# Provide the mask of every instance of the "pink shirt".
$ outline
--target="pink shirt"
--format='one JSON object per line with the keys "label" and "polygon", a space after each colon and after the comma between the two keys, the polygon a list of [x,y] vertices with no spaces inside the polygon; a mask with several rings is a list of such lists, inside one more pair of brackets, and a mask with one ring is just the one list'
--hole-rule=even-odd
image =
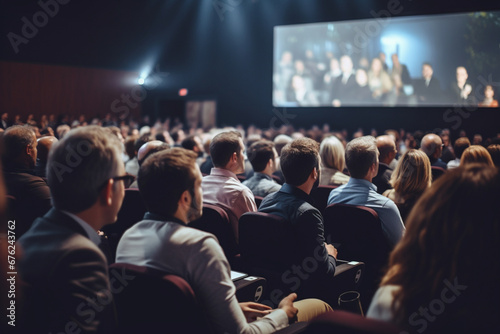
{"label": "pink shirt", "polygon": [[204,203],[220,206],[227,212],[235,234],[238,241],[238,218],[244,213],[257,211],[257,208],[252,191],[240,182],[235,174],[227,170],[219,168],[212,168],[210,174],[202,178],[203,200]]}

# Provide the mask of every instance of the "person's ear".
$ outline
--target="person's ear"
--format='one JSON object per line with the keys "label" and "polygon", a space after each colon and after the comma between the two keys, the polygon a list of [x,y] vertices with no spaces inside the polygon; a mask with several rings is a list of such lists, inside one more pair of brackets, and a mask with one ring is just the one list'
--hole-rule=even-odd
{"label": "person's ear", "polygon": [[181,195],[179,200],[178,205],[184,207],[189,208],[191,200],[191,195],[188,190],[185,190]]}
{"label": "person's ear", "polygon": [[110,178],[104,187],[101,191],[99,195],[99,200],[101,204],[107,206],[111,206],[113,198],[113,190],[114,180]]}
{"label": "person's ear", "polygon": [[319,175],[317,167],[314,167],[312,172],[311,174],[313,175],[311,175],[314,180],[316,180],[318,177],[318,173]]}

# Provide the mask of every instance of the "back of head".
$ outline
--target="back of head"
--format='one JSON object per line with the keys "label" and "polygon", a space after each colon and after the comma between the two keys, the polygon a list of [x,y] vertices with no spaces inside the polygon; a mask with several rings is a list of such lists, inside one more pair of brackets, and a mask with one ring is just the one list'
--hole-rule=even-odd
{"label": "back of head", "polygon": [[197,156],[195,152],[181,148],[171,148],[154,154],[147,158],[142,165],[139,171],[138,178],[138,183],[141,195],[147,208],[150,212],[166,216],[173,216],[177,209],[178,201],[181,195],[184,191],[194,189],[196,165],[196,160]]}
{"label": "back of head", "polygon": [[486,164],[490,166],[494,166],[493,162],[489,153],[487,149],[482,146],[478,145],[473,145],[464,150],[462,155],[460,163],[461,165],[465,165],[471,163],[482,163]]}
{"label": "back of head", "polygon": [[253,167],[254,171],[259,172],[263,171],[266,167],[270,159],[274,159],[274,150],[273,150],[275,146],[273,142],[265,140],[261,140],[253,143],[248,149],[247,154],[249,160]]}
{"label": "back of head", "polygon": [[218,134],[213,138],[210,144],[210,153],[212,160],[214,166],[220,168],[225,167],[229,161],[231,157],[235,151],[238,155],[240,151],[240,141],[242,137],[240,132],[236,131],[226,131]]}
{"label": "back of head", "polygon": [[[456,296],[456,302],[446,304],[446,310],[433,325],[439,322],[443,325],[454,323],[450,317],[459,323],[471,324],[475,327],[483,325],[477,316],[491,323],[497,317],[499,309],[498,302],[499,295],[498,282],[500,243],[500,198],[498,194],[500,190],[500,177],[498,169],[482,164],[469,164],[447,172],[432,184],[431,188],[424,193],[413,209],[408,218],[404,237],[391,254],[389,270],[383,280],[381,285],[392,284],[402,287],[395,294],[395,302],[401,305],[398,311],[400,323],[407,323],[409,316],[421,307],[430,306],[434,300],[443,300],[443,294]],[[450,285],[457,285],[456,281],[462,288],[458,295],[449,290]]]}
{"label": "back of head", "polygon": [[488,152],[489,152],[493,162],[496,167],[500,167],[500,144],[492,144],[487,147]]}
{"label": "back of head", "polygon": [[277,150],[278,156],[281,156],[281,152],[284,146],[289,143],[293,141],[293,139],[289,136],[284,134],[280,134],[274,138],[274,142],[276,150]]}
{"label": "back of head", "polygon": [[37,159],[41,162],[46,162],[48,158],[49,151],[50,151],[53,144],[58,141],[56,137],[52,136],[46,136],[38,139],[37,154]]}
{"label": "back of head", "polygon": [[351,176],[351,177],[361,179],[365,177],[373,164],[378,162],[378,151],[375,138],[372,136],[364,136],[351,140],[347,145],[345,154],[346,164]]}
{"label": "back of head", "polygon": [[195,138],[197,137],[194,135],[189,135],[191,136],[187,136],[181,143],[181,146],[186,149],[191,150],[195,149],[194,148],[197,144]]}
{"label": "back of head", "polygon": [[121,157],[121,144],[117,137],[108,129],[97,126],[87,126],[73,129],[64,136],[59,142],[54,144],[50,152],[47,167],[47,176],[53,204],[57,209],[77,213],[89,208],[96,202],[99,193],[106,181],[113,177],[118,176],[119,166],[122,162]]}
{"label": "back of head", "polygon": [[441,138],[437,135],[431,133],[424,136],[421,141],[421,150],[430,158],[435,153],[437,149],[441,146],[442,142]]}
{"label": "back of head", "polygon": [[137,155],[139,166],[141,166],[144,161],[151,155],[157,152],[171,148],[170,147],[170,145],[166,143],[157,140],[153,140],[144,144],[139,150]]}
{"label": "back of head", "polygon": [[345,150],[342,142],[335,136],[331,136],[326,138],[321,142],[320,149],[320,153],[322,166],[340,171],[343,171],[345,167]]}
{"label": "back of head", "polygon": [[380,154],[379,156],[379,160],[382,161],[391,160],[386,162],[388,162],[392,161],[396,154],[396,145],[394,140],[391,136],[387,135],[383,135],[376,138],[377,147]]}
{"label": "back of head", "polygon": [[283,148],[280,160],[281,167],[286,183],[290,184],[294,186],[299,186],[305,183],[314,168],[319,168],[319,144],[315,141],[309,138],[299,138],[288,144]]}
{"label": "back of head", "polygon": [[32,145],[36,140],[35,133],[30,126],[24,125],[15,125],[6,129],[3,134],[3,142],[4,152],[2,158],[4,167],[8,169],[12,167],[17,167],[18,161],[25,151],[27,146]]}
{"label": "back of head", "polygon": [[456,140],[453,147],[455,155],[456,158],[461,159],[463,152],[471,145],[470,140],[466,137],[461,137]]}
{"label": "back of head", "polygon": [[135,142],[138,138],[137,136],[133,135],[127,137],[124,144],[125,148],[125,151],[129,158],[130,159],[134,158],[135,154],[136,154],[135,147]]}
{"label": "back of head", "polygon": [[138,138],[135,140],[134,145],[135,154],[137,154],[140,148],[146,143],[151,141],[152,139],[150,133],[149,133],[141,135],[139,138]]}
{"label": "back of head", "polygon": [[420,194],[430,186],[432,181],[432,173],[430,161],[426,154],[421,151],[413,149],[406,151],[399,160],[397,166],[392,174],[390,182],[396,192],[404,198],[406,198],[412,195]]}

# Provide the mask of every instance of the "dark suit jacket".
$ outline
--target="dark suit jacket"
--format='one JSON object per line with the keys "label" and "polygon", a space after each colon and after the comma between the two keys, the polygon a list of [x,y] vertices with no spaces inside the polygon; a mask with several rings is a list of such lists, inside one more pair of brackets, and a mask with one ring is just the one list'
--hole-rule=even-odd
{"label": "dark suit jacket", "polygon": [[280,190],[265,197],[259,207],[258,211],[277,215],[285,218],[290,223],[290,228],[295,236],[295,240],[290,240],[290,262],[299,266],[303,263],[305,259],[312,257],[318,261],[318,268],[311,275],[308,279],[302,281],[297,291],[294,291],[302,298],[315,297],[324,299],[326,293],[325,288],[330,284],[335,272],[336,266],[336,262],[334,257],[328,254],[324,244],[325,240],[324,231],[323,218],[319,210],[312,205],[312,198],[301,190],[286,183],[285,183]]}
{"label": "dark suit jacket", "polygon": [[22,324],[27,327],[25,331],[31,333],[55,333],[66,332],[66,326],[75,327],[72,331],[77,332],[78,328],[82,329],[81,333],[92,333],[109,331],[114,321],[111,311],[114,308],[110,291],[107,264],[105,256],[96,244],[91,241],[83,228],[70,217],[56,209],[52,209],[43,217],[36,220],[31,228],[18,242],[22,247],[23,254],[18,263],[19,272],[26,285],[24,291],[23,306],[24,312],[19,316],[18,323]]}
{"label": "dark suit jacket", "polygon": [[390,166],[383,163],[379,163],[379,168],[377,176],[373,178],[372,183],[377,186],[377,193],[382,194],[387,190],[392,188],[392,187],[389,182],[390,179],[392,175],[393,170]]}
{"label": "dark suit jacket", "polygon": [[51,199],[50,190],[46,182],[41,178],[32,174],[28,171],[24,170],[20,171],[4,171],[4,177],[8,195],[16,197],[16,206],[11,214],[12,218],[16,220],[16,234],[18,238],[27,231],[35,219],[44,215],[51,207]]}
{"label": "dark suit jacket", "polygon": [[419,104],[435,104],[443,101],[443,93],[441,87],[437,78],[432,77],[427,87],[423,78],[415,80],[414,84],[414,88],[417,99]]}
{"label": "dark suit jacket", "polygon": [[350,75],[345,85],[342,81],[343,77],[341,74],[334,82],[332,95],[333,99],[339,99],[342,104],[355,102],[356,93],[358,90],[358,84],[356,83],[355,74]]}

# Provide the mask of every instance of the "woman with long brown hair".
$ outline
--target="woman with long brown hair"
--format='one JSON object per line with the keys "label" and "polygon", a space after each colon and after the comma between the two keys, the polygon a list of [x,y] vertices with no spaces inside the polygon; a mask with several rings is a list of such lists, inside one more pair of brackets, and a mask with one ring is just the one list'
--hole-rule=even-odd
{"label": "woman with long brown hair", "polygon": [[498,258],[500,251],[500,175],[498,169],[482,164],[471,164],[448,172],[432,184],[431,188],[423,194],[410,214],[406,226],[406,234],[391,254],[389,268],[385,275],[368,311],[367,316],[392,322],[402,327],[418,332],[451,332],[455,333],[476,332],[484,333],[497,332],[500,328],[500,262]]}

